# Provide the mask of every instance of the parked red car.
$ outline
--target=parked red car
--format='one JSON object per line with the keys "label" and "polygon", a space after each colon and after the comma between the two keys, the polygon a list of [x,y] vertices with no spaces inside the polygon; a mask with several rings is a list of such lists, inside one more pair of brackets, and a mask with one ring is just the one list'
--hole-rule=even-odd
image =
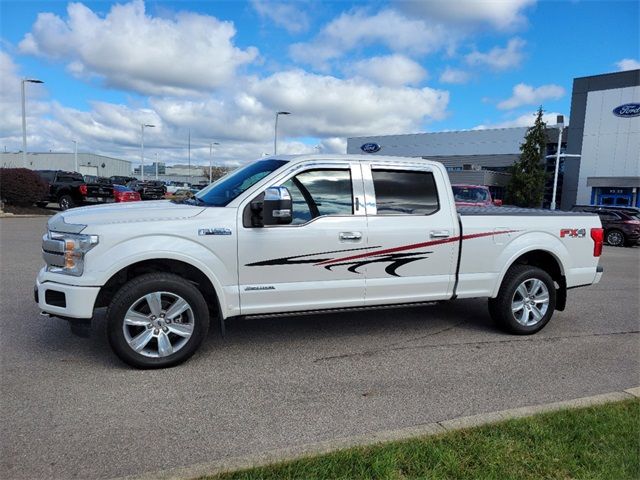
{"label": "parked red car", "polygon": [[502,206],[502,200],[493,200],[489,188],[485,186],[456,184],[452,186],[453,193],[456,206]]}
{"label": "parked red car", "polygon": [[140,194],[122,185],[117,185],[113,184],[113,190],[115,202],[123,202],[140,201],[141,199]]}

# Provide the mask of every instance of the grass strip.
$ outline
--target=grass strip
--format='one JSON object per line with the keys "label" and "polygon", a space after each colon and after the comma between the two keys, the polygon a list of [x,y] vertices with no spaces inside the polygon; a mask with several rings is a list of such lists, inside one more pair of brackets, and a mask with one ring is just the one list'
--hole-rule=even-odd
{"label": "grass strip", "polygon": [[302,479],[306,480],[337,479],[491,479],[640,479],[640,399],[625,401],[579,409],[560,411],[432,436],[349,449],[323,455],[212,476],[201,477],[202,480]]}

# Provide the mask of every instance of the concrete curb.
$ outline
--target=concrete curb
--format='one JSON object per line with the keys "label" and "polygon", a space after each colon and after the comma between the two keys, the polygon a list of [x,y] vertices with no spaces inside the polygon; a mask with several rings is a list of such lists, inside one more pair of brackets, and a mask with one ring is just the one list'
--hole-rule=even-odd
{"label": "concrete curb", "polygon": [[34,218],[49,217],[55,214],[56,213],[48,214],[19,214],[7,213],[4,212],[0,213],[0,218]]}
{"label": "concrete curb", "polygon": [[620,391],[563,401],[517,408],[458,418],[395,430],[388,430],[357,436],[341,438],[249,455],[228,458],[206,463],[123,477],[113,480],[180,480],[193,479],[206,475],[213,475],[230,471],[262,466],[270,464],[294,460],[309,456],[314,456],[354,447],[374,445],[380,443],[433,435],[453,431],[514,419],[528,417],[536,414],[567,409],[574,409],[631,399],[640,397],[640,386]]}

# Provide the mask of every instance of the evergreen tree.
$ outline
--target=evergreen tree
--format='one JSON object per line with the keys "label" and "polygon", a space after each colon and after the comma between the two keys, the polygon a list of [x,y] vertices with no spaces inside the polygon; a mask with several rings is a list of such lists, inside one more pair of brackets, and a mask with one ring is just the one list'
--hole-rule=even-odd
{"label": "evergreen tree", "polygon": [[546,151],[546,124],[543,120],[543,111],[541,105],[538,110],[534,125],[527,130],[524,143],[520,147],[521,154],[519,159],[511,168],[511,178],[506,190],[506,203],[523,207],[536,208],[540,207],[543,199],[546,176],[543,162]]}

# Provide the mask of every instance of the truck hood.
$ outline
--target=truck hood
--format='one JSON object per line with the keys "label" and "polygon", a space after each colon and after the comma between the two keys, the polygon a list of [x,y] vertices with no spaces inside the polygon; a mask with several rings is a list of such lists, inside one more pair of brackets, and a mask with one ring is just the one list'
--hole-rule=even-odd
{"label": "truck hood", "polygon": [[160,221],[181,220],[191,218],[201,213],[206,207],[183,204],[177,204],[167,200],[159,200],[108,204],[77,208],[58,213],[49,220],[48,225],[50,230],[60,232],[79,233],[87,226]]}

